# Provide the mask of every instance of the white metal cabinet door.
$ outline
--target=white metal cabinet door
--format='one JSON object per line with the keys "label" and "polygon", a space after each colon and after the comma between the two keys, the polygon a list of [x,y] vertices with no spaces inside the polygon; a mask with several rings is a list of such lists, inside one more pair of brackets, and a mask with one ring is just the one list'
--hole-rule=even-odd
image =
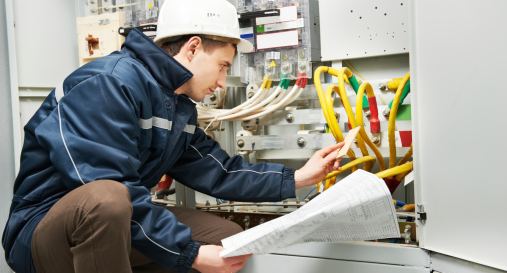
{"label": "white metal cabinet door", "polygon": [[428,218],[425,224],[419,224],[420,247],[507,271],[507,240],[506,232],[507,192],[505,157],[507,153],[505,115],[507,96],[505,89],[507,54],[507,2],[496,0],[474,1],[445,1],[435,0],[415,1],[410,2],[411,16],[411,76],[414,146],[414,166],[416,177],[416,197],[423,205]]}

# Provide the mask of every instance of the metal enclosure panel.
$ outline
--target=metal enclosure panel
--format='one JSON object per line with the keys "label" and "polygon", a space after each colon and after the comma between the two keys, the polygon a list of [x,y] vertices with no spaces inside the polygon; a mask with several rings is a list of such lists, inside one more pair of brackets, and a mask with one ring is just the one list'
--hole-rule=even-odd
{"label": "metal enclosure panel", "polygon": [[271,254],[280,254],[294,256],[308,257],[339,260],[363,262],[383,264],[411,266],[426,267],[430,267],[430,256],[428,252],[413,245],[371,242],[357,242],[335,243],[320,243],[310,243],[298,244],[279,250]]}
{"label": "metal enclosure panel", "polygon": [[431,267],[434,271],[432,272],[453,273],[451,272],[468,273],[505,273],[505,271],[496,269],[489,267],[470,262],[460,259],[433,252],[431,255]]}
{"label": "metal enclosure panel", "polygon": [[323,61],[332,60],[348,59],[405,53],[409,51],[408,36],[408,25],[409,21],[408,16],[409,12],[406,0],[388,0],[384,1],[368,0],[352,1],[354,0],[319,0],[320,9],[321,31],[321,53]]}
{"label": "metal enclosure panel", "polygon": [[424,267],[416,267],[396,265],[381,264],[364,262],[358,262],[339,260],[313,258],[294,256],[274,255],[271,254],[267,255],[255,255],[247,261],[243,269],[237,272],[244,273],[278,273],[282,272],[301,273],[315,272],[324,273],[334,273],[338,272],[357,273],[371,272],[380,273],[429,273],[431,269]]}
{"label": "metal enclosure panel", "polygon": [[14,9],[16,44],[19,86],[28,87],[54,87],[56,83],[60,81],[78,67],[76,20],[75,1],[62,0],[49,2],[45,1],[27,0],[13,1]]}
{"label": "metal enclosure panel", "polygon": [[[18,108],[11,106],[12,102],[11,100],[12,94],[8,91],[11,90],[10,71],[10,60],[8,42],[9,33],[12,33],[12,26],[8,22],[12,22],[12,20],[4,20],[0,20],[0,90],[4,91],[0,93],[0,125],[2,129],[2,134],[0,134],[0,143],[3,143],[0,147],[0,182],[0,206],[2,209],[0,212],[0,229],[4,228],[8,218],[10,204],[13,196],[13,188],[15,176],[15,160],[19,158],[15,158],[14,137],[20,135],[13,132],[20,127],[14,127],[13,110],[10,108]],[[6,11],[12,14],[12,4],[11,0],[7,0],[7,4],[4,0],[0,2],[0,13],[2,18],[6,18]],[[13,272],[9,268],[5,260],[4,249],[0,249],[0,272]],[[7,18],[12,19],[12,15]]]}
{"label": "metal enclosure panel", "polygon": [[507,2],[492,0],[476,2],[426,0],[422,1],[411,1],[411,72],[413,132],[416,193],[417,202],[423,204],[427,217],[425,224],[419,223],[420,247],[507,271],[507,238],[504,234],[507,221],[505,216],[507,205],[504,160],[507,150],[504,140],[507,132],[504,115],[507,92],[499,92],[497,81],[505,78],[507,58]]}

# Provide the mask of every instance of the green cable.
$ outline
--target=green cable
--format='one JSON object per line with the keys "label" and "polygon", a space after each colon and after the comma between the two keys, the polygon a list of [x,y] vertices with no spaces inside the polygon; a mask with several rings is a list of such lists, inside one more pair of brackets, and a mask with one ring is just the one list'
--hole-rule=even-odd
{"label": "green cable", "polygon": [[287,76],[286,74],[282,74],[281,77],[281,79],[279,85],[280,88],[283,88],[285,81],[286,76]]}
{"label": "green cable", "polygon": [[289,85],[290,79],[285,79],[285,84],[283,88],[286,89],[288,89]]}
{"label": "green cable", "polygon": [[[400,107],[402,104],[404,100],[408,95],[410,92],[410,80],[408,80],[402,92],[402,95],[401,95],[398,107]],[[389,109],[392,109],[392,104],[394,100],[394,98],[389,104]]]}
{"label": "green cable", "polygon": [[[349,81],[354,90],[357,95],[359,87],[360,86],[355,76],[351,76],[353,77],[349,78]],[[364,94],[363,97],[363,109],[369,108],[369,103],[366,94]]]}

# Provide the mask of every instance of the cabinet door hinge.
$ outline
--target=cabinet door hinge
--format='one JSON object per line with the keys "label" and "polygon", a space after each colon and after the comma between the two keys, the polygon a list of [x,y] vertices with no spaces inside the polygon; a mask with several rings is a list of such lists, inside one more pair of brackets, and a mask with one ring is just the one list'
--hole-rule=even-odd
{"label": "cabinet door hinge", "polygon": [[421,221],[422,224],[424,224],[427,219],[427,214],[424,210],[424,208],[423,204],[417,204],[418,209],[417,213],[418,215],[417,220]]}

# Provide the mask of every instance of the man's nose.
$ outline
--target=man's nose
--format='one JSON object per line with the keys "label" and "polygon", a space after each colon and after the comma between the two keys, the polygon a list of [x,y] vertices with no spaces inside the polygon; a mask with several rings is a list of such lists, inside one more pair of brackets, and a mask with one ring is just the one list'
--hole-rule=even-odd
{"label": "man's nose", "polygon": [[225,89],[226,87],[226,74],[224,73],[222,73],[217,80],[216,85],[222,89]]}

